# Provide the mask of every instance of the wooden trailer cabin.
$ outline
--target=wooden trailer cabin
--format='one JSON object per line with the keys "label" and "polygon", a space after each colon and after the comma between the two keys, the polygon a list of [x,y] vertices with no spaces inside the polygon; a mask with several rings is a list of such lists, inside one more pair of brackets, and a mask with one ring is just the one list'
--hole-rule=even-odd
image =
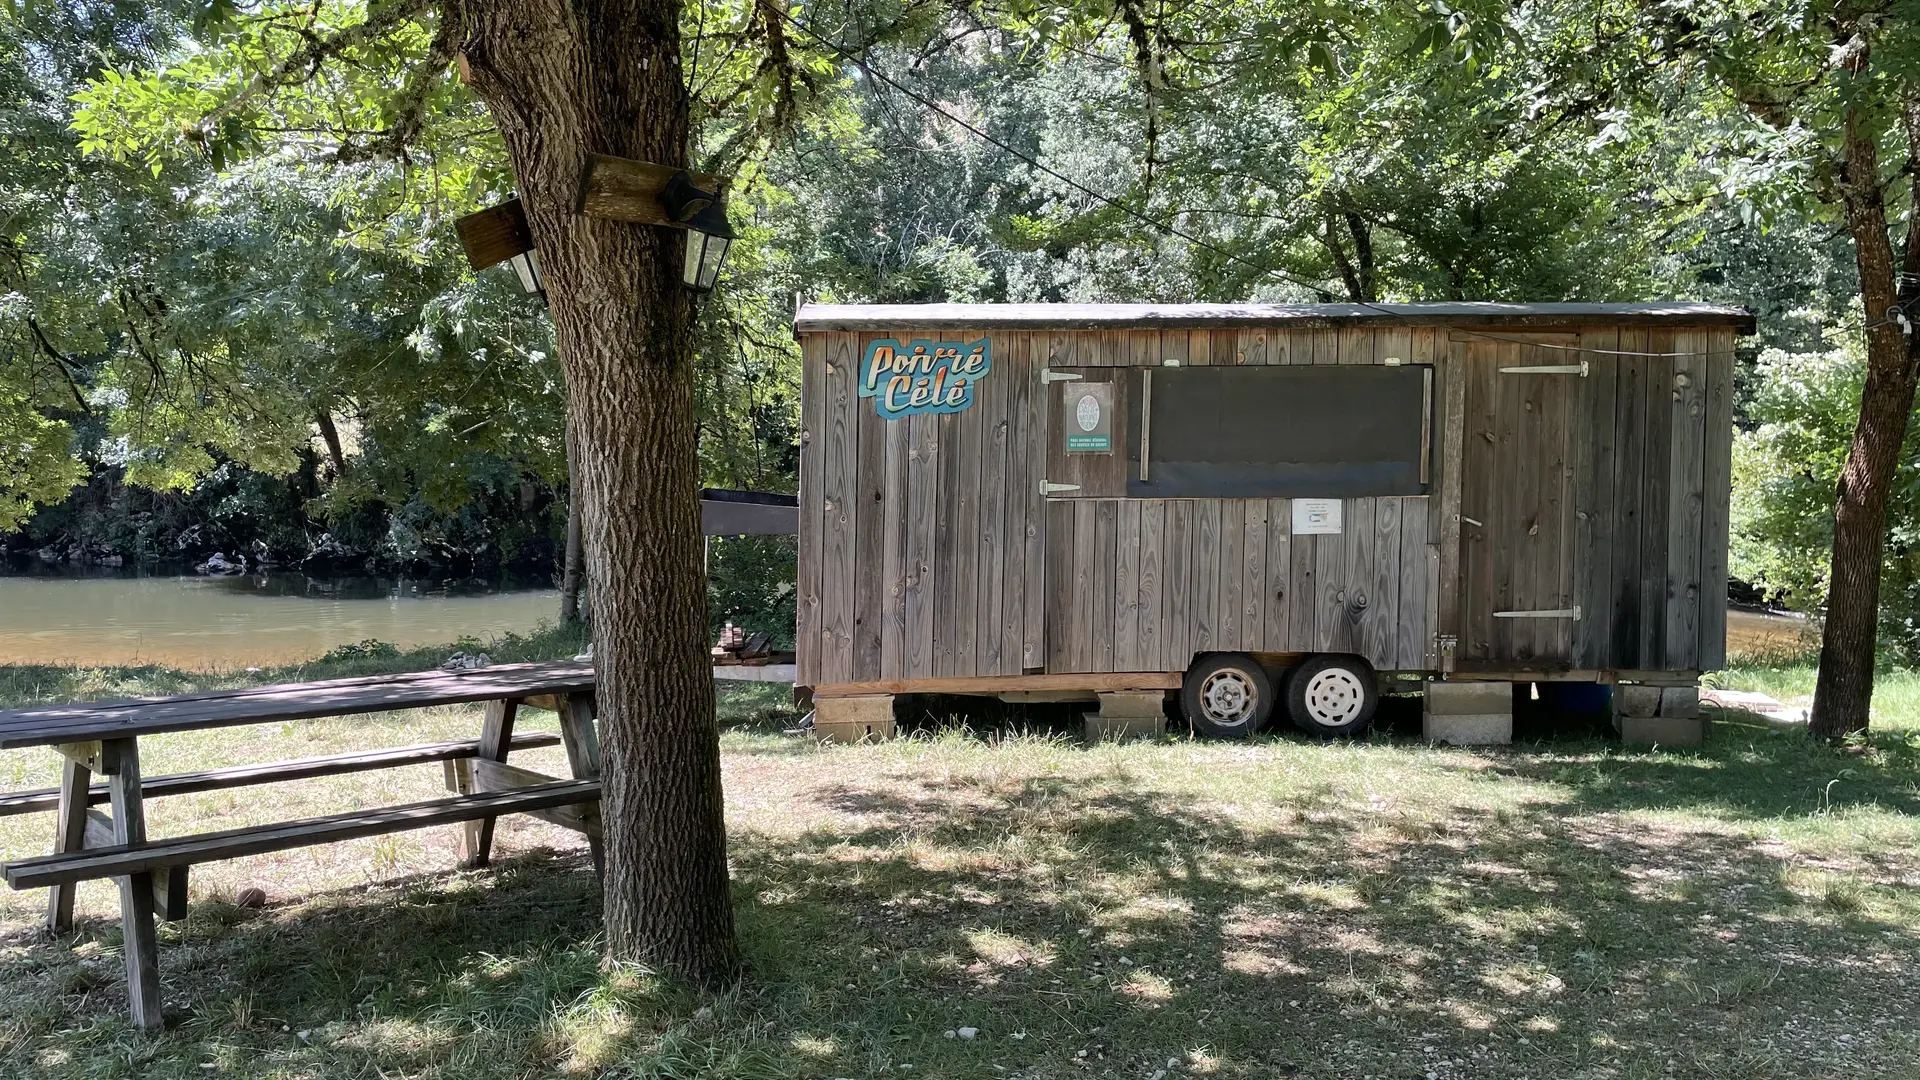
{"label": "wooden trailer cabin", "polygon": [[891,735],[895,695],[982,694],[1013,700],[1097,699],[1089,734],[1158,729],[1171,693],[1195,728],[1214,735],[1246,734],[1277,718],[1329,735],[1363,729],[1387,680],[1423,679],[1430,736],[1468,742],[1509,738],[1514,685],[1614,684],[1614,715],[1627,738],[1697,741],[1697,676],[1724,663],[1734,341],[1755,326],[1745,309],[1677,303],[1605,304],[801,306],[795,324],[804,355],[797,632],[798,683],[813,690],[818,732],[838,738]]}

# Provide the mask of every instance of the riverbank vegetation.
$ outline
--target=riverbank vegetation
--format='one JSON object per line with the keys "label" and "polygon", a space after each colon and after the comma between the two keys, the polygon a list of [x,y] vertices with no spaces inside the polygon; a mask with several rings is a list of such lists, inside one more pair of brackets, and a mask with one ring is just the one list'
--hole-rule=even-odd
{"label": "riverbank vegetation", "polygon": [[[489,871],[456,871],[451,830],[434,830],[195,868],[192,915],[161,930],[167,1032],[138,1038],[124,1022],[115,899],[107,884],[83,886],[78,937],[56,945],[39,937],[40,894],[0,893],[0,1075],[120,1078],[402,1076],[513,1080],[574,1076],[724,1078],[1189,1076],[1706,1078],[1883,1077],[1920,1058],[1920,992],[1908,976],[1920,924],[1919,678],[1886,678],[1869,740],[1837,751],[1723,716],[1702,752],[1627,751],[1578,727],[1534,728],[1515,747],[1465,752],[1420,745],[1417,709],[1387,710],[1382,732],[1351,744],[1277,735],[1238,745],[1187,741],[1084,747],[1059,735],[1062,717],[1034,707],[1023,722],[965,730],[933,715],[906,741],[826,748],[785,732],[799,721],[782,687],[721,688],[729,836],[748,979],[729,993],[704,995],[601,958],[598,888],[574,836],[525,819],[501,823],[502,859]],[[472,736],[478,710],[462,707],[150,739],[149,773]],[[424,767],[281,785],[270,809],[227,791],[159,801],[149,811],[157,832],[195,831],[436,795],[440,771]],[[0,704],[418,666],[460,646],[400,657],[373,647],[294,671],[198,675],[142,671],[0,673]],[[1807,666],[1724,672],[1726,685],[1792,697],[1812,689]],[[0,858],[45,849],[53,825],[46,814],[0,820]],[[19,789],[50,779],[52,754],[0,753],[0,787]],[[542,634],[484,646],[496,658],[564,655],[571,639]],[[531,767],[559,768],[558,749],[527,752]],[[233,902],[250,885],[270,898],[258,911]]]}

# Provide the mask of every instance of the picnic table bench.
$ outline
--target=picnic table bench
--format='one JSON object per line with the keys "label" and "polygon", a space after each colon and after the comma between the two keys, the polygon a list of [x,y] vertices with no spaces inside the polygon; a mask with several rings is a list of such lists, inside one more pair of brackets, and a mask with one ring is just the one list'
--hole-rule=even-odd
{"label": "picnic table bench", "polygon": [[[131,700],[57,705],[0,711],[0,749],[50,747],[64,756],[57,788],[0,794],[0,815],[57,810],[53,853],[5,863],[4,878],[13,889],[49,888],[47,928],[56,935],[71,932],[76,882],[113,877],[119,883],[131,1018],[137,1027],[156,1031],[161,1025],[155,917],[177,921],[185,916],[188,868],[195,864],[445,824],[462,823],[460,851],[466,865],[486,865],[498,816],[523,812],[586,834],[596,869],[600,868],[600,752],[595,724],[594,669],[589,662],[557,662],[375,676]],[[484,703],[479,738],[143,778],[138,743],[141,736],[465,703]],[[452,796],[422,802],[160,839],[146,836],[144,801],[156,797],[435,762],[442,762]],[[511,750],[563,744],[572,777],[551,777],[506,763]],[[551,708],[560,714],[560,733],[513,733],[515,717],[521,706]],[[108,803],[110,814],[92,808]]]}

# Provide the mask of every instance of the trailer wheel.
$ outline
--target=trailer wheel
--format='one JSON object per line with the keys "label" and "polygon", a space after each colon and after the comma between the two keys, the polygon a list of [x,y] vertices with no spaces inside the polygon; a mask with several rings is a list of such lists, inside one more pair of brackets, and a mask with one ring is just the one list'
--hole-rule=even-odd
{"label": "trailer wheel", "polygon": [[1272,681],[1264,669],[1248,655],[1227,653],[1208,656],[1196,663],[1185,675],[1180,698],[1183,713],[1198,732],[1211,737],[1244,738],[1262,729],[1273,712],[1276,696]]}
{"label": "trailer wheel", "polygon": [[1374,671],[1366,661],[1358,657],[1342,655],[1322,655],[1309,658],[1291,671],[1286,681],[1285,697],[1288,714],[1298,727],[1310,733],[1329,737],[1359,734],[1367,729],[1377,707],[1379,695]]}

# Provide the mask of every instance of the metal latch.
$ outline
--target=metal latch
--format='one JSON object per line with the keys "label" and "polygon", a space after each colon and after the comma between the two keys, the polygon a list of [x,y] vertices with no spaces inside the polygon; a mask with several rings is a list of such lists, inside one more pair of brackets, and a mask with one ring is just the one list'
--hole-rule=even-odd
{"label": "metal latch", "polygon": [[1576,622],[1581,620],[1582,615],[1581,608],[1577,605],[1566,609],[1542,609],[1493,612],[1493,617],[1500,618],[1569,618]]}
{"label": "metal latch", "polygon": [[1589,361],[1583,360],[1577,364],[1567,365],[1512,366],[1499,368],[1499,372],[1503,374],[1515,373],[1520,374],[1577,374],[1586,378],[1589,374]]}
{"label": "metal latch", "polygon": [[1074,484],[1068,484],[1054,483],[1043,480],[1040,485],[1043,496],[1059,492],[1074,491],[1080,490],[1080,485]]}
{"label": "metal latch", "polygon": [[1075,381],[1083,379],[1083,375],[1077,373],[1057,372],[1047,368],[1042,368],[1040,373],[1042,385],[1057,381]]}

